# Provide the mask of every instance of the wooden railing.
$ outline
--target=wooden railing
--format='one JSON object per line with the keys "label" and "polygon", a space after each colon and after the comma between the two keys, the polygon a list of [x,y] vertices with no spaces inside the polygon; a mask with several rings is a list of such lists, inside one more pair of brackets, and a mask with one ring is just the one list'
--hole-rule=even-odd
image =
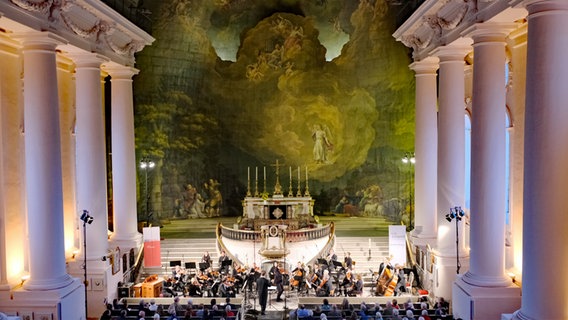
{"label": "wooden railing", "polygon": [[[286,232],[286,240],[289,242],[298,242],[317,239],[333,234],[333,222],[328,225],[314,228],[305,229],[291,230]],[[261,231],[243,230],[235,229],[226,227],[220,224],[218,230],[219,235],[228,239],[242,241],[261,241]]]}

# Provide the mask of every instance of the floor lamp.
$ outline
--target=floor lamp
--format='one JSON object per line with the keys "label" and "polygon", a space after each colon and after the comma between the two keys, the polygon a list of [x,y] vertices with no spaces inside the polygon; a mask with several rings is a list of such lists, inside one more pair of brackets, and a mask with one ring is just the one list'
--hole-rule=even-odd
{"label": "floor lamp", "polygon": [[445,218],[449,222],[453,222],[451,221],[455,220],[456,226],[456,249],[457,269],[456,271],[458,275],[460,272],[460,266],[461,268],[459,257],[459,227],[458,223],[462,220],[462,217],[466,216],[464,211],[461,207],[457,206],[456,207],[450,208],[450,213],[446,214]]}
{"label": "floor lamp", "polygon": [[84,271],[84,278],[85,296],[84,300],[85,304],[85,314],[87,319],[88,315],[87,309],[88,307],[87,288],[88,284],[87,275],[87,254],[86,250],[87,246],[87,242],[86,225],[92,223],[94,219],[91,215],[90,217],[88,210],[83,210],[83,212],[80,218],[83,222],[83,253],[84,263],[83,267]]}

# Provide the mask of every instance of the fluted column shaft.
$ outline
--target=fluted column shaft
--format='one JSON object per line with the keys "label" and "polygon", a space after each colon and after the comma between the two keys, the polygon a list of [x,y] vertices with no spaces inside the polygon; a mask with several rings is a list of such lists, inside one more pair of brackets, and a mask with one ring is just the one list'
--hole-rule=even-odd
{"label": "fluted column shaft", "polygon": [[410,68],[415,72],[416,84],[416,93],[415,102],[416,106],[415,141],[415,156],[416,160],[415,167],[415,228],[412,234],[415,238],[428,239],[435,239],[437,231],[437,221],[436,192],[437,178],[437,154],[433,151],[437,149],[437,80],[438,58],[431,57],[424,60],[411,63]]}
{"label": "fluted column shaft", "polygon": [[23,287],[32,290],[47,290],[61,288],[72,283],[72,279],[66,272],[64,244],[61,144],[60,140],[59,107],[57,79],[56,50],[59,40],[53,34],[37,32],[22,36],[24,67],[24,110],[25,132],[25,170],[26,195],[28,215],[27,219],[29,236],[29,263],[30,277]]}
{"label": "fluted column shaft", "polygon": [[[437,52],[440,62],[439,80],[440,86],[439,98],[438,153],[438,185],[437,189],[438,213],[437,217],[438,223],[438,236],[437,249],[441,256],[456,256],[456,223],[446,221],[445,214],[449,212],[450,208],[457,206],[465,206],[465,152],[464,148],[465,136],[465,106],[464,97],[465,93],[464,58],[470,47],[441,47]],[[460,241],[459,253],[464,252],[464,241]]]}
{"label": "fluted column shaft", "polygon": [[[568,310],[565,306],[568,299],[568,274],[564,269],[568,262],[565,246],[567,238],[566,225],[566,192],[568,186],[568,145],[565,140],[568,135],[568,109],[566,104],[568,100],[568,65],[565,54],[568,50],[568,36],[564,30],[568,30],[568,1],[531,1],[527,6],[528,12],[527,69],[525,122],[524,185],[523,260],[523,292],[521,309],[515,314],[515,319],[548,319],[553,320],[568,319]],[[545,304],[542,297],[547,297]]]}
{"label": "fluted column shaft", "polygon": [[100,68],[103,58],[93,54],[72,55],[76,65],[76,122],[76,146],[77,194],[78,212],[80,216],[83,210],[88,210],[90,215],[94,217],[92,224],[88,226],[86,231],[88,248],[87,255],[87,260],[99,260],[107,254],[108,248],[107,234],[108,230],[106,154],[104,120],[104,111],[102,101],[101,68]]}
{"label": "fluted column shaft", "polygon": [[472,131],[471,205],[470,230],[470,269],[462,279],[471,285],[491,287],[508,286],[512,281],[505,276],[505,228],[506,194],[506,117],[505,37],[512,30],[506,25],[486,23],[477,27],[471,34],[474,41]]}
{"label": "fluted column shaft", "polygon": [[114,229],[113,241],[122,242],[131,247],[140,242],[141,236],[137,230],[136,183],[136,167],[134,133],[134,120],[132,78],[139,71],[129,67],[113,67],[105,69],[111,77],[111,103],[112,157]]}

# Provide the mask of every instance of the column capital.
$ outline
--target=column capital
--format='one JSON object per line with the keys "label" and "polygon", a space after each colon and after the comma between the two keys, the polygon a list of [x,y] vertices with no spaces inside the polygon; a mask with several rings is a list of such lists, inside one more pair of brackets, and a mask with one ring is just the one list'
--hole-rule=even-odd
{"label": "column capital", "polygon": [[505,42],[505,38],[510,34],[510,32],[518,28],[518,24],[516,23],[487,22],[483,23],[479,23],[475,24],[468,28],[463,31],[462,35],[467,36],[472,38],[474,42],[474,46],[480,43],[489,42]]}
{"label": "column capital", "polygon": [[75,64],[77,68],[100,68],[103,63],[109,61],[109,59],[102,55],[94,53],[85,52],[83,53],[75,53],[67,54],[68,57],[72,59]]}
{"label": "column capital", "polygon": [[130,79],[135,75],[139,74],[139,70],[135,68],[127,66],[117,66],[113,65],[109,66],[103,65],[103,69],[114,79]]}
{"label": "column capital", "polygon": [[56,47],[60,45],[64,45],[68,43],[68,41],[61,37],[53,33],[45,31],[42,32],[34,31],[32,32],[26,32],[14,34],[13,38],[18,40],[23,46],[23,50],[30,49],[42,49],[55,50]]}
{"label": "column capital", "polygon": [[435,74],[439,67],[439,59],[436,57],[428,57],[422,60],[416,61],[410,64],[409,67],[412,70],[417,74]]}
{"label": "column capital", "polygon": [[443,46],[438,48],[431,53],[436,56],[440,59],[440,63],[455,61],[463,62],[466,55],[474,49],[468,44],[463,44],[461,45],[453,45]]}
{"label": "column capital", "polygon": [[518,3],[524,6],[529,12],[529,14],[534,14],[543,13],[543,14],[549,11],[564,10],[568,10],[568,2],[561,0],[523,0]]}

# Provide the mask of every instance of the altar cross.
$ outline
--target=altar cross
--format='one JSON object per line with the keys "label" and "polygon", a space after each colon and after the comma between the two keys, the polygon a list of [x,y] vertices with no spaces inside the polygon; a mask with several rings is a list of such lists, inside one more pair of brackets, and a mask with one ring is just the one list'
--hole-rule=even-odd
{"label": "altar cross", "polygon": [[279,165],[279,160],[277,159],[275,164],[271,164],[271,166],[276,167],[276,181],[274,189],[274,195],[282,195],[282,191],[281,186],[279,180],[279,168],[281,165],[280,163]]}

